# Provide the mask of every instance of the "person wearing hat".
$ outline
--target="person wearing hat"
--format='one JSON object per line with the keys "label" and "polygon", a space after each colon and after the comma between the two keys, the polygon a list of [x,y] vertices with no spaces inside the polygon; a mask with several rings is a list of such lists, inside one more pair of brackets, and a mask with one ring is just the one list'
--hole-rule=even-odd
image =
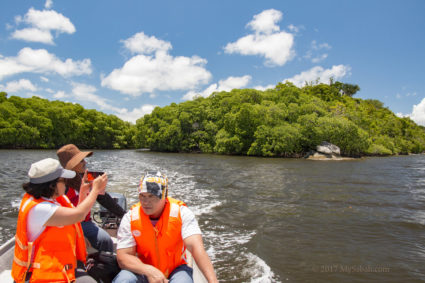
{"label": "person wearing hat", "polygon": [[[78,203],[80,194],[79,189],[82,183],[82,180],[88,180],[82,177],[86,169],[86,163],[85,158],[90,156],[94,153],[91,151],[83,152],[78,149],[78,147],[73,144],[68,144],[63,146],[57,151],[57,155],[62,166],[66,169],[71,170],[76,172],[76,175],[73,179],[67,180],[66,185],[67,189],[66,194],[71,201],[76,206]],[[99,227],[92,221],[90,212],[88,212],[85,219],[81,223],[84,234],[92,246],[99,251],[113,252],[113,242],[110,236],[106,231]],[[119,206],[108,193],[97,196],[97,200],[100,204],[121,219],[125,213],[124,209]]]}
{"label": "person wearing hat", "polygon": [[108,180],[106,174],[100,176],[93,181],[92,189],[89,193],[89,184],[83,184],[79,190],[87,196],[80,202],[78,207],[74,207],[65,195],[65,181],[75,177],[75,172],[64,169],[56,159],[48,158],[32,164],[28,173],[29,182],[22,185],[25,192],[19,210],[15,240],[14,259],[12,265],[12,276],[15,282],[70,282],[76,280],[76,282],[95,282],[95,280],[83,272],[77,270],[77,259],[85,264],[86,256],[86,249],[80,222],[90,210],[99,194],[103,194]]}
{"label": "person wearing hat", "polygon": [[177,283],[182,282],[193,282],[192,275],[193,269],[187,266],[186,255],[186,248],[190,251],[201,271],[209,282],[218,282],[210,259],[205,250],[200,229],[193,213],[184,202],[168,197],[168,178],[159,172],[146,172],[140,181],[138,189],[140,202],[136,204],[125,215],[122,220],[118,231],[117,252],[117,260],[121,270],[112,282],[169,282]]}

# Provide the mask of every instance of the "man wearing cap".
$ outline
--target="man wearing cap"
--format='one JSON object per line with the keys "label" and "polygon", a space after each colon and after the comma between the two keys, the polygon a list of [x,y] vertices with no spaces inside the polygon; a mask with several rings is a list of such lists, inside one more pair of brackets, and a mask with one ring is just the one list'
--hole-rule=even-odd
{"label": "man wearing cap", "polygon": [[170,281],[174,283],[183,282],[193,282],[191,268],[187,266],[185,255],[186,248],[190,251],[203,274],[209,282],[218,282],[211,262],[204,248],[200,229],[193,213],[183,202],[167,196],[168,192],[168,178],[159,172],[146,172],[139,182],[139,198],[140,202],[133,206],[130,211],[126,213],[122,220],[118,231],[117,260],[122,269],[112,282],[166,282]]}
{"label": "man wearing cap", "polygon": [[[73,204],[77,206],[79,199],[79,189],[83,180],[82,176],[86,170],[86,162],[84,158],[91,156],[94,153],[91,151],[83,152],[78,149],[78,147],[73,144],[68,144],[63,146],[57,151],[57,155],[62,166],[66,169],[75,171],[77,174],[73,179],[67,180],[66,185],[67,189],[66,194]],[[107,232],[91,221],[91,213],[89,212],[86,217],[81,223],[84,235],[96,250],[103,251],[113,252],[113,243],[111,238]],[[125,213],[125,212],[112,198],[107,192],[103,195],[99,195],[97,200],[100,204],[121,219]]]}
{"label": "man wearing cap", "polygon": [[12,266],[12,276],[15,282],[75,282],[94,282],[96,281],[85,273],[77,271],[77,259],[85,263],[86,258],[86,247],[79,222],[83,219],[94,203],[98,194],[103,194],[107,183],[107,174],[100,176],[93,181],[93,188],[89,194],[89,185],[84,185],[79,189],[87,196],[81,200],[78,207],[74,207],[65,195],[65,180],[75,177],[75,172],[63,169],[58,160],[47,158],[32,164],[28,173],[29,182],[22,185],[25,192],[19,210],[15,240],[14,260]]}

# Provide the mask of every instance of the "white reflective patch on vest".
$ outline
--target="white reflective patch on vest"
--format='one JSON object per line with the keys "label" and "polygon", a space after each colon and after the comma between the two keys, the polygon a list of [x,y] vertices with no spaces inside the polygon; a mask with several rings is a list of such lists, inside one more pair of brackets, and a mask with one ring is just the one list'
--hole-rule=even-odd
{"label": "white reflective patch on vest", "polygon": [[140,237],[141,233],[139,230],[133,230],[132,233],[134,237]]}
{"label": "white reflective patch on vest", "polygon": [[131,216],[131,220],[136,220],[140,219],[139,211],[139,207],[138,206],[133,208],[132,207]]}
{"label": "white reflective patch on vest", "polygon": [[178,205],[174,203],[171,204],[170,212],[169,216],[172,217],[173,217],[177,218],[179,213],[179,205]]}
{"label": "white reflective patch on vest", "polygon": [[26,207],[26,206],[35,198],[31,197],[28,199],[27,200],[22,207],[21,211],[24,212],[24,211]]}

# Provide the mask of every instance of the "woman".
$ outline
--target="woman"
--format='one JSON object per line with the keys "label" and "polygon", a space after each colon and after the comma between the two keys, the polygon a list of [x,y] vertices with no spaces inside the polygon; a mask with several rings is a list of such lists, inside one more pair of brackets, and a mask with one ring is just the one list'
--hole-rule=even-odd
{"label": "woman", "polygon": [[15,254],[12,269],[12,276],[16,282],[73,282],[94,282],[94,280],[83,272],[76,275],[77,259],[85,263],[86,257],[86,248],[80,223],[90,210],[99,194],[104,194],[108,178],[106,174],[100,176],[93,181],[91,191],[89,192],[90,185],[84,182],[80,189],[80,202],[77,207],[73,206],[65,195],[65,180],[75,177],[75,172],[64,169],[56,159],[48,158],[32,164],[28,174],[31,182],[23,184],[23,188],[26,192],[20,206],[15,239]]}
{"label": "woman", "polygon": [[[57,151],[57,155],[63,168],[76,172],[76,176],[72,179],[66,180],[66,195],[75,206],[78,204],[80,191],[79,191],[82,181],[82,177],[86,169],[86,163],[85,158],[89,157],[94,153],[91,151],[80,151],[78,147],[73,144],[68,144],[63,146]],[[113,252],[113,242],[109,234],[104,230],[98,226],[92,221],[90,212],[81,223],[84,235],[91,245],[93,247],[99,251]],[[109,211],[115,214],[118,218],[122,218],[125,213],[125,210],[119,206],[115,200],[107,193],[98,196],[97,201],[100,204]]]}

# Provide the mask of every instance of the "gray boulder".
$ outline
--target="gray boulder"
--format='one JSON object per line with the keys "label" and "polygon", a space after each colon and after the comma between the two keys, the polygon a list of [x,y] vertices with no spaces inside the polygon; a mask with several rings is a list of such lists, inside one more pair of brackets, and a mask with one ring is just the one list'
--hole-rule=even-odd
{"label": "gray boulder", "polygon": [[337,146],[331,143],[325,141],[316,147],[316,151],[312,150],[305,156],[305,158],[315,160],[347,160],[352,158],[348,158],[342,157],[340,155],[340,148]]}
{"label": "gray boulder", "polygon": [[316,147],[316,151],[323,154],[328,155],[333,155],[340,156],[340,148],[337,146],[331,143],[324,141],[321,144]]}

